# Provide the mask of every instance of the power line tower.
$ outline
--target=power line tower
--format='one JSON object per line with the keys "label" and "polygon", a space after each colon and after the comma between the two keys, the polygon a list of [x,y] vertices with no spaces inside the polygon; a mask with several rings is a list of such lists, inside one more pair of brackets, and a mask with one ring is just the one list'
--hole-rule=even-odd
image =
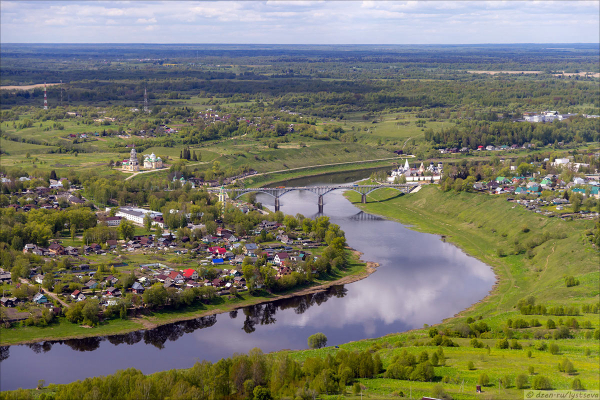
{"label": "power line tower", "polygon": [[43,109],[46,110],[48,110],[47,95],[46,81],[44,84],[44,105]]}
{"label": "power line tower", "polygon": [[146,114],[147,113],[149,112],[148,105],[147,93],[147,89],[145,87],[144,94],[144,105],[143,110]]}
{"label": "power line tower", "polygon": [[63,91],[62,80],[60,80],[61,88],[60,103],[61,107],[63,104]]}

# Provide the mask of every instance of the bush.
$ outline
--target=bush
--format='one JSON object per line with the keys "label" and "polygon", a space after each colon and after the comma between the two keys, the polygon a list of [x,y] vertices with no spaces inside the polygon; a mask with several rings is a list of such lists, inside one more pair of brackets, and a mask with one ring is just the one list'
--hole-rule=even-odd
{"label": "bush", "polygon": [[314,349],[318,349],[326,346],[327,342],[327,338],[324,334],[319,332],[313,335],[309,336],[308,340],[308,344],[309,348]]}
{"label": "bush", "polygon": [[432,390],[432,396],[437,399],[450,400],[452,400],[452,397],[444,391],[443,386],[440,384],[435,384]]}
{"label": "bush", "polygon": [[476,338],[472,338],[470,342],[471,346],[475,348],[484,348],[484,346],[483,342],[478,341]]}
{"label": "bush", "polygon": [[474,370],[476,369],[473,362],[471,361],[469,361],[467,365],[467,369],[470,370]]}
{"label": "bush", "polygon": [[510,347],[511,349],[518,350],[522,349],[522,346],[518,343],[516,339],[513,339],[511,342]]}
{"label": "bush", "polygon": [[559,349],[560,350],[558,345],[554,343],[551,343],[548,348],[548,350],[551,354],[555,355],[559,353]]}
{"label": "bush", "polygon": [[532,384],[532,388],[535,390],[550,390],[551,388],[550,382],[548,378],[544,376],[538,375],[533,380]]}
{"label": "bush", "polygon": [[519,389],[524,389],[526,386],[528,382],[528,379],[526,375],[524,374],[520,374],[516,377],[515,384],[516,388]]}
{"label": "bush", "polygon": [[541,342],[537,344],[536,343],[535,349],[540,351],[544,351],[547,350],[548,347],[546,343],[545,342]]}
{"label": "bush", "polygon": [[528,369],[528,371],[530,375],[534,375],[535,373],[535,371],[534,366],[529,366]]}
{"label": "bush", "polygon": [[501,382],[502,387],[506,388],[510,387],[512,381],[510,376],[508,375],[506,375],[500,379],[500,384]]}
{"label": "bush", "polygon": [[564,326],[560,326],[553,334],[553,338],[556,340],[557,339],[565,339],[570,337],[570,331],[568,327]]}
{"label": "bush", "polygon": [[584,388],[579,378],[575,378],[572,383],[571,388],[574,390],[584,390]]}
{"label": "bush", "polygon": [[481,375],[480,373],[478,380],[478,384],[482,385],[483,386],[487,386],[489,383],[489,378],[487,374],[486,373],[482,373]]}
{"label": "bush", "polygon": [[572,276],[567,276],[564,278],[565,280],[566,287],[570,287],[579,285],[580,284],[579,280],[575,278]]}
{"label": "bush", "polygon": [[507,339],[501,339],[499,340],[498,340],[495,346],[496,348],[501,349],[508,349],[509,347],[509,343]]}
{"label": "bush", "polygon": [[574,373],[576,371],[571,361],[566,358],[565,358],[558,364],[558,368],[560,372],[564,372],[570,375]]}

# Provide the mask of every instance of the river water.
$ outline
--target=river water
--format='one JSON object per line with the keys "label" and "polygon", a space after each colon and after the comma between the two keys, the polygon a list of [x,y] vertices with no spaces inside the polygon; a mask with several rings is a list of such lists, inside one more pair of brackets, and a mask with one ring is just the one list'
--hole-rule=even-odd
{"label": "river water", "polygon": [[[126,335],[0,347],[0,390],[35,387],[39,378],[47,383],[66,383],[92,376],[112,374],[119,369],[136,368],[146,373],[175,368],[186,368],[203,359],[213,361],[258,347],[267,352],[285,349],[307,349],[307,337],[321,331],[328,337],[328,346],[399,332],[437,323],[482,299],[492,288],[495,278],[490,267],[436,236],[413,231],[400,224],[363,213],[344,198],[340,190],[325,195],[324,213],[345,231],[348,244],[363,253],[363,259],[380,263],[378,270],[367,278],[349,285],[332,287],[325,292],[249,307],[233,312],[169,325],[146,331],[134,332]],[[281,197],[281,210],[287,214],[299,213],[312,218],[316,217],[317,199],[313,193],[293,191]],[[368,176],[369,172],[336,174],[287,182],[288,186],[304,186],[320,184],[351,182]],[[274,204],[271,197],[259,195],[257,200],[268,206]]]}

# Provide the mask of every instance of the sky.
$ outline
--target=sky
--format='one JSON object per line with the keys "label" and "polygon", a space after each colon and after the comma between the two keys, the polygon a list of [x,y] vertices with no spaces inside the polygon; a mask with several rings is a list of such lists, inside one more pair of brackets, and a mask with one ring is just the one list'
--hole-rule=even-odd
{"label": "sky", "polygon": [[1,0],[0,5],[0,43],[219,43],[252,44],[457,44],[490,43],[600,43],[599,1],[352,1],[114,1],[17,1]]}

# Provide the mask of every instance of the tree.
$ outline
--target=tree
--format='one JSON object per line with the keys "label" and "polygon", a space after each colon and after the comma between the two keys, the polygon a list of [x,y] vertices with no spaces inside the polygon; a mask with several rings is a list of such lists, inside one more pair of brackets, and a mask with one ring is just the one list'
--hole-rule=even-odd
{"label": "tree", "polygon": [[523,389],[526,387],[528,380],[527,376],[524,374],[520,374],[516,377],[515,384],[516,388],[519,389]]}
{"label": "tree", "polygon": [[52,290],[52,288],[54,284],[54,278],[52,273],[46,273],[44,276],[42,284],[43,289]]}
{"label": "tree", "polygon": [[481,375],[480,373],[478,380],[478,384],[485,386],[489,384],[489,378],[487,374],[486,373],[482,373]]}
{"label": "tree", "polygon": [[144,219],[144,226],[146,229],[148,233],[150,233],[152,228],[153,222],[151,216],[150,218],[150,213],[146,213]]}
{"label": "tree", "polygon": [[308,337],[308,344],[309,348],[314,349],[318,349],[326,346],[327,342],[327,338],[324,334],[319,332]]}
{"label": "tree", "polygon": [[127,239],[132,239],[134,236],[135,228],[132,222],[126,219],[122,219],[117,229],[118,232],[121,237],[126,240]]}
{"label": "tree", "polygon": [[284,219],[284,223],[289,230],[291,231],[295,230],[298,226],[298,220],[294,217],[290,215],[287,215]]}
{"label": "tree", "polygon": [[571,386],[573,390],[584,390],[584,388],[579,378],[575,378],[573,381]]}
{"label": "tree", "polygon": [[571,196],[571,201],[570,199],[573,208],[573,212],[577,213],[578,212],[580,211],[581,205],[581,201],[580,196],[576,194]]}
{"label": "tree", "polygon": [[533,380],[532,384],[532,388],[535,390],[550,390],[551,386],[550,382],[548,378],[544,376],[538,375]]}
{"label": "tree", "polygon": [[256,400],[271,400],[272,398],[270,391],[268,388],[260,386],[256,386],[253,391],[253,399]]}

